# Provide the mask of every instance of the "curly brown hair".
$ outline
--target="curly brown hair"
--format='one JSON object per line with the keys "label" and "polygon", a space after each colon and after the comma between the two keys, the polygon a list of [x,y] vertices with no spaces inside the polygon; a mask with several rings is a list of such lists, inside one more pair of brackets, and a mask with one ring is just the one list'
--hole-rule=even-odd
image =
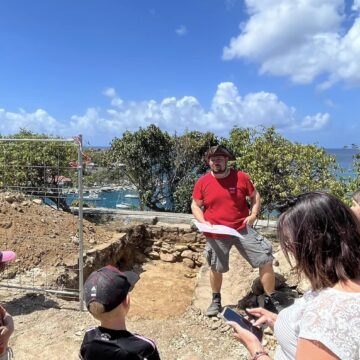
{"label": "curly brown hair", "polygon": [[341,281],[360,278],[360,234],[356,220],[350,208],[333,195],[319,191],[315,191],[299,195],[288,209],[278,219],[278,235],[282,249],[289,262],[290,255],[294,256],[296,269],[304,274],[309,279],[314,290],[330,287]]}

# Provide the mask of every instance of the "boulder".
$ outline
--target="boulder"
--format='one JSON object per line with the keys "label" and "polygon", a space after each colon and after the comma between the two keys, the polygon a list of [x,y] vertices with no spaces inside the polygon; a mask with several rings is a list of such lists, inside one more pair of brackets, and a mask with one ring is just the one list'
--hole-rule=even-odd
{"label": "boulder", "polygon": [[182,258],[187,258],[193,260],[195,256],[194,252],[190,250],[186,250],[182,252],[181,255]]}
{"label": "boulder", "polygon": [[192,269],[195,268],[195,264],[194,261],[188,258],[184,258],[183,260],[183,264],[188,267]]}
{"label": "boulder", "polygon": [[172,263],[176,261],[176,257],[172,254],[168,253],[160,252],[160,259],[165,262],[168,262]]}

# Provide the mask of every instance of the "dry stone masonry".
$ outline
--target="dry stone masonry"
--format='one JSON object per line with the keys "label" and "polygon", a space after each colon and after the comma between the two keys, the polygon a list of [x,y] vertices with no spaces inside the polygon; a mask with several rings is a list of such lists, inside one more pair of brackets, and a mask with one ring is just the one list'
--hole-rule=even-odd
{"label": "dry stone masonry", "polygon": [[205,245],[205,237],[189,226],[150,225],[146,224],[139,224],[130,226],[120,227],[116,230],[120,233],[126,233],[124,241],[130,250],[125,258],[120,259],[128,264],[132,261],[137,262],[143,262],[148,260],[160,260],[171,263],[178,262],[182,262],[190,268],[200,267],[203,263],[203,252]]}

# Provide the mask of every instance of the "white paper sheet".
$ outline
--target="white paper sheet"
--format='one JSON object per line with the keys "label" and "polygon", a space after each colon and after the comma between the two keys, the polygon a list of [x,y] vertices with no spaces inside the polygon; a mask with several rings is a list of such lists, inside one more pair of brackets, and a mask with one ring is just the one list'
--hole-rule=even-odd
{"label": "white paper sheet", "polygon": [[230,235],[238,237],[242,237],[241,236],[235,229],[222,225],[210,225],[198,222],[199,221],[194,221],[195,226],[200,230],[198,231],[204,232],[218,234]]}

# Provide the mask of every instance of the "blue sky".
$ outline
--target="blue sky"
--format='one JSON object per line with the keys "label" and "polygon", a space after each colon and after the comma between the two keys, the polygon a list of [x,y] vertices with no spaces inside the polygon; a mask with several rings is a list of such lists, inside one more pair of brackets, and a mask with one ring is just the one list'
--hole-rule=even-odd
{"label": "blue sky", "polygon": [[316,143],[325,147],[342,147],[360,143],[360,0],[184,0],[180,1],[148,0],[32,0],[1,0],[0,6],[0,135],[16,133],[21,128],[66,137],[83,134],[86,145],[108,145],[115,136],[120,137],[125,130],[135,131],[152,123],[171,133],[182,133],[187,130],[213,131],[220,136],[227,136],[232,126],[249,127],[274,125],[286,138],[303,143]]}

